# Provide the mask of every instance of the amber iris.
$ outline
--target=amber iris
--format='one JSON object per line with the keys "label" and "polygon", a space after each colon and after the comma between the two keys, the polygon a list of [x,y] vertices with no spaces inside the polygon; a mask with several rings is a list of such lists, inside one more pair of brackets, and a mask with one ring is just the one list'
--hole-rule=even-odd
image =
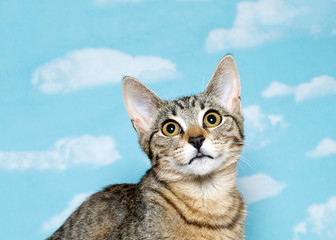
{"label": "amber iris", "polygon": [[216,112],[210,111],[212,112],[208,112],[204,117],[203,122],[204,126],[210,128],[218,126],[221,122],[221,116]]}
{"label": "amber iris", "polygon": [[173,121],[169,121],[167,122],[163,125],[162,130],[163,134],[167,136],[171,136],[170,137],[178,135],[181,131],[181,126],[180,128],[179,124]]}

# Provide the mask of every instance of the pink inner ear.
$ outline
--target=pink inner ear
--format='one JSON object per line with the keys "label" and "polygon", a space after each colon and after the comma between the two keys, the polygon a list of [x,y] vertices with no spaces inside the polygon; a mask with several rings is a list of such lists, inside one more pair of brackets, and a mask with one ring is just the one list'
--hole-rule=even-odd
{"label": "pink inner ear", "polygon": [[152,120],[152,114],[150,106],[151,104],[145,99],[141,96],[141,94],[136,93],[132,96],[127,98],[127,102],[126,107],[127,108],[132,121],[134,125],[137,130],[145,131],[149,131],[149,126]]}
{"label": "pink inner ear", "polygon": [[236,98],[235,97],[232,101],[231,110],[232,112],[240,114],[241,112],[241,106],[240,97]]}
{"label": "pink inner ear", "polygon": [[[147,121],[151,120],[151,115],[149,106],[148,105],[150,105],[147,101],[145,101],[142,99],[136,99],[138,100],[133,102],[133,106],[135,110],[141,118],[145,119]],[[147,105],[145,104],[149,104]]]}
{"label": "pink inner ear", "polygon": [[133,121],[132,121],[134,128],[135,126],[136,131],[145,132],[149,130],[149,123],[144,121],[143,119],[138,118]]}
{"label": "pink inner ear", "polygon": [[144,132],[148,131],[153,120],[154,115],[158,109],[158,107],[165,102],[159,98],[156,94],[144,85],[137,80],[131,77],[127,77],[123,79],[123,84],[124,102],[127,110],[135,128],[138,132]]}
{"label": "pink inner ear", "polygon": [[240,83],[239,76],[234,59],[231,55],[226,55],[220,62],[217,67],[205,91],[205,94],[211,95],[216,97],[220,100],[221,104],[227,108],[232,111],[236,108],[237,102],[239,103],[240,91]]}
{"label": "pink inner ear", "polygon": [[240,96],[240,89],[238,85],[237,87],[237,83],[235,84],[230,83],[225,89],[224,97],[225,101],[224,103],[227,108],[232,110],[233,111],[234,106]]}

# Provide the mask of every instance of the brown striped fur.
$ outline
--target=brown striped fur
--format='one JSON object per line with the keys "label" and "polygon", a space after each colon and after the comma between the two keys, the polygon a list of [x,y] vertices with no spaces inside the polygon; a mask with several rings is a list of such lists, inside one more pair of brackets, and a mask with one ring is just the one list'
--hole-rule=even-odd
{"label": "brown striped fur", "polygon": [[[164,240],[235,240],[244,239],[244,225],[246,214],[246,208],[243,200],[236,188],[237,165],[242,149],[244,137],[243,124],[241,113],[239,76],[232,55],[227,55],[220,62],[204,93],[199,95],[184,97],[175,100],[163,101],[157,95],[135,79],[128,77],[123,79],[124,100],[134,127],[138,133],[140,145],[151,161],[152,167],[138,184],[126,184],[112,185],[93,195],[81,205],[49,239],[87,239]],[[164,123],[171,120],[181,125],[181,131],[178,135],[171,137],[164,135],[162,129]],[[205,126],[202,118],[210,111],[214,111],[221,116],[221,123],[213,128]],[[191,139],[201,137],[202,141],[198,147],[191,143]],[[196,158],[199,153],[205,154],[200,157]]]}

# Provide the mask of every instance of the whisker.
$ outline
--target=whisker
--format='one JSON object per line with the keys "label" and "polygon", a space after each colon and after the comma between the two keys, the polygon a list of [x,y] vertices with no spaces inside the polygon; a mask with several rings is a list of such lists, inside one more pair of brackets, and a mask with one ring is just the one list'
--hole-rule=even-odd
{"label": "whisker", "polygon": [[229,145],[235,144],[240,145],[245,145],[245,143],[243,142],[232,142],[224,143],[221,141],[217,141],[219,140],[215,141],[217,140],[211,142],[214,144]]}
{"label": "whisker", "polygon": [[242,155],[240,159],[243,161],[241,162],[243,162],[251,168],[255,170],[254,166],[252,166],[252,164],[244,157]]}
{"label": "whisker", "polygon": [[240,159],[242,163],[243,162],[244,163],[249,167],[254,170],[256,170],[254,166],[251,164],[249,160],[242,155],[241,154],[237,154],[230,152],[231,153],[227,156],[232,157],[236,157]]}

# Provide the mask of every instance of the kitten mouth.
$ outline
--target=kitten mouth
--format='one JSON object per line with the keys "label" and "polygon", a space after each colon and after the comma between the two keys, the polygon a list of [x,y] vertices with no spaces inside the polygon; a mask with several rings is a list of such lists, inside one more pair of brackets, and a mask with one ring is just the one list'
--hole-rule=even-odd
{"label": "kitten mouth", "polygon": [[188,164],[190,165],[193,161],[201,159],[206,157],[212,159],[213,159],[213,157],[209,155],[203,154],[202,152],[198,152],[195,157],[194,157],[190,160]]}

